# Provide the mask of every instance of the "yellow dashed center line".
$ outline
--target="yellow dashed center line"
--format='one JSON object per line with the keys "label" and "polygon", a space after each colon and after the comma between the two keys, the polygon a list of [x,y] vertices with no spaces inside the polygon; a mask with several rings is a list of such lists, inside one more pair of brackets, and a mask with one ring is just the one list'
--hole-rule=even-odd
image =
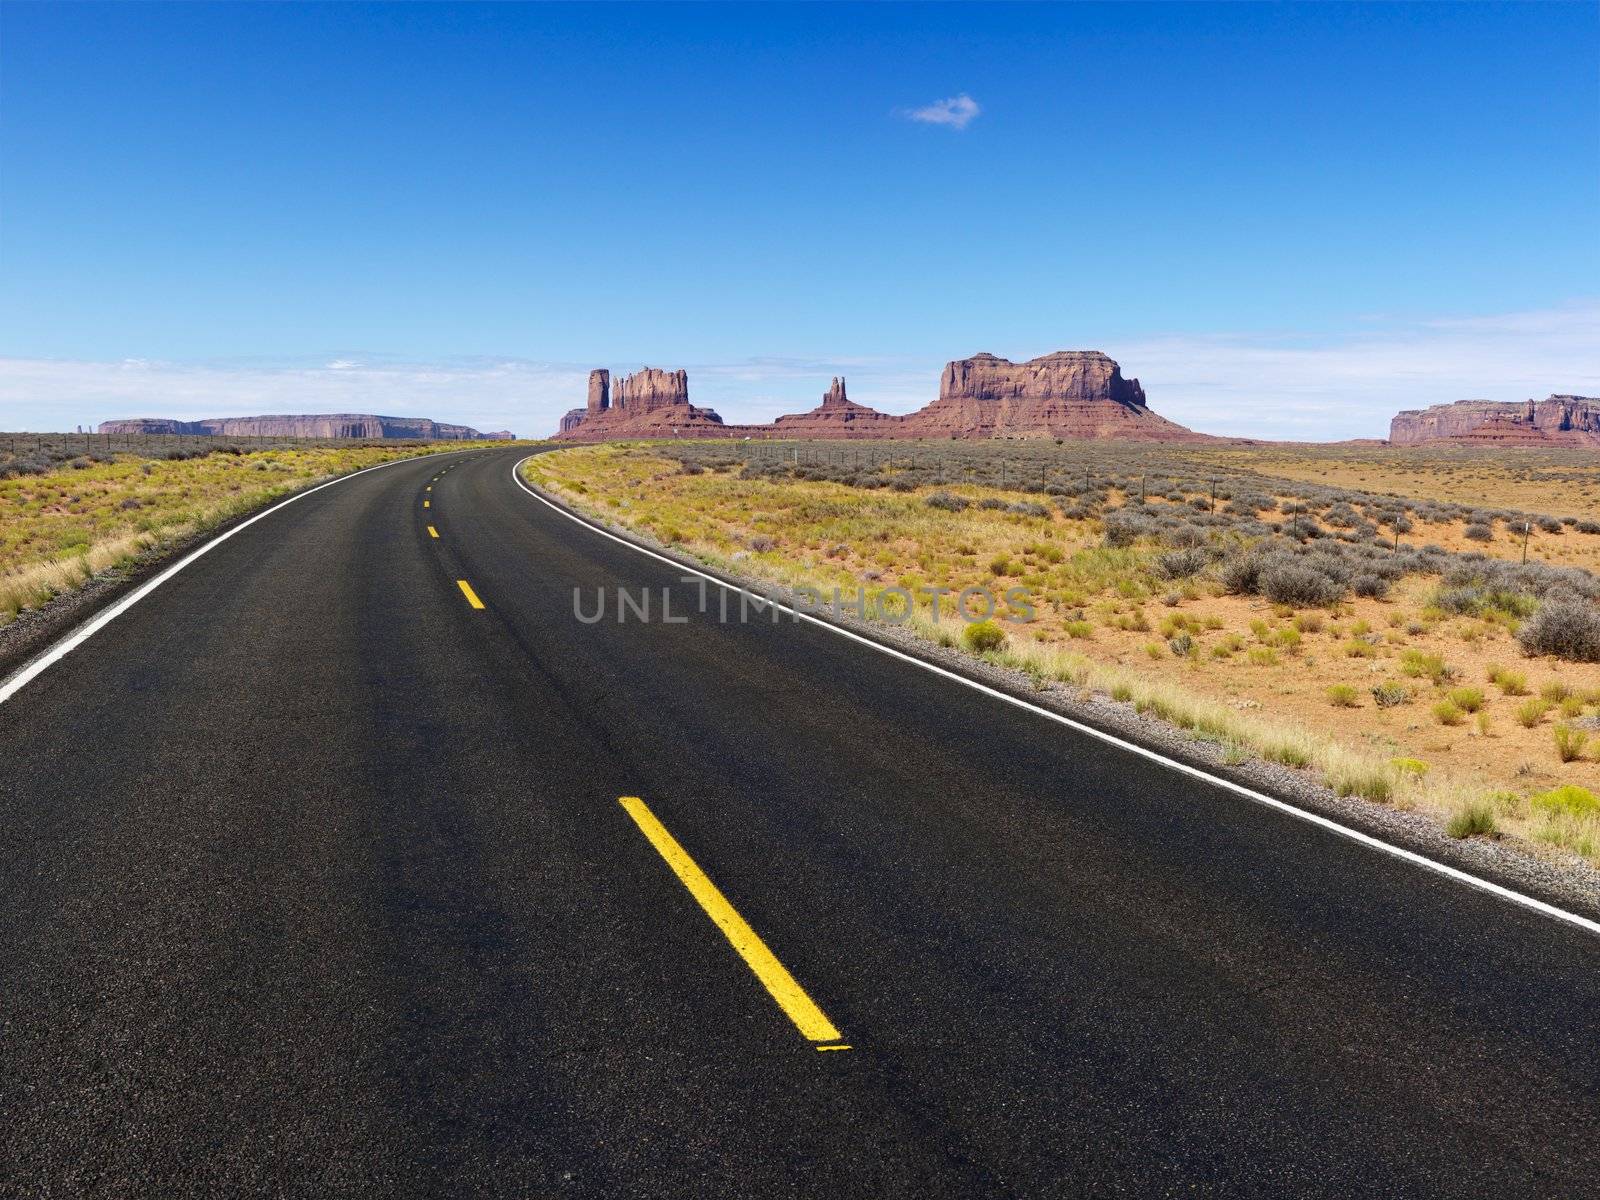
{"label": "yellow dashed center line", "polygon": [[424,508],[431,508],[431,501],[425,498],[423,505]]}
{"label": "yellow dashed center line", "polygon": [[427,529],[430,537],[437,539],[439,535],[435,527],[428,524]]}
{"label": "yellow dashed center line", "polygon": [[[638,797],[623,796],[618,801],[699,904],[720,929],[780,1007],[807,1039],[813,1042],[842,1043],[839,1031],[706,875]],[[848,1050],[851,1046],[840,1044],[816,1047],[820,1050]]]}
{"label": "yellow dashed center line", "polygon": [[458,580],[458,586],[466,598],[471,607],[475,609],[484,609],[485,605],[479,598],[467,581],[463,580]]}

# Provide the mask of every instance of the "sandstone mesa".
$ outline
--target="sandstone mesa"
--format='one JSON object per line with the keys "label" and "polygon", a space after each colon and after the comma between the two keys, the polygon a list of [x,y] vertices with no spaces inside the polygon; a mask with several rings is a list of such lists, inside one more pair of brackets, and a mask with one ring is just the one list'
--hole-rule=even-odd
{"label": "sandstone mesa", "polygon": [[192,421],[158,418],[116,420],[101,422],[96,431],[103,434],[152,435],[192,435],[224,437],[337,438],[447,440],[510,440],[514,436],[508,431],[483,433],[464,425],[437,422],[426,418],[408,418],[359,414],[312,414],[214,418]]}
{"label": "sandstone mesa", "polygon": [[1562,446],[1600,449],[1600,398],[1553,394],[1543,401],[1501,402],[1482,400],[1465,400],[1397,413],[1391,422],[1390,443],[1397,446],[1439,442],[1517,446]]}

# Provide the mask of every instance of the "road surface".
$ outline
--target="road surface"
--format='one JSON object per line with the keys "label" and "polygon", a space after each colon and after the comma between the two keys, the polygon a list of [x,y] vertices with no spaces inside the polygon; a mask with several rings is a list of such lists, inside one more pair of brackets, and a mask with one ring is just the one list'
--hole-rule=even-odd
{"label": "road surface", "polygon": [[[1204,784],[809,625],[719,622],[677,570],[599,536],[529,497],[510,478],[519,450],[411,461],[362,474],[281,508],[202,557],[0,705],[0,1094],[5,1129],[0,1192],[31,1195],[302,1194],[881,1196],[1145,1194],[1594,1194],[1600,1180],[1600,939]],[[577,620],[573,597],[670,588],[674,621]]]}

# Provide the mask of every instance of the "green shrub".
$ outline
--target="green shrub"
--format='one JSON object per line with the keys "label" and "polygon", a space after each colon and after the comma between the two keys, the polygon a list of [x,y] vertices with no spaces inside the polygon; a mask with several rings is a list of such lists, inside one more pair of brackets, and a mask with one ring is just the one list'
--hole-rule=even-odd
{"label": "green shrub", "polygon": [[1359,694],[1358,689],[1351,685],[1345,684],[1336,684],[1327,688],[1325,694],[1330,704],[1336,707],[1345,708],[1356,708]]}
{"label": "green shrub", "polygon": [[1572,762],[1581,759],[1589,734],[1566,724],[1559,724],[1552,730],[1559,759],[1564,763]]}
{"label": "green shrub", "polygon": [[1459,839],[1475,836],[1493,836],[1496,832],[1496,821],[1493,805],[1485,801],[1473,801],[1464,805],[1451,816],[1446,826],[1446,832],[1450,837]]}
{"label": "green shrub", "polygon": [[1433,714],[1440,724],[1448,726],[1455,726],[1461,724],[1464,718],[1462,710],[1453,702],[1449,699],[1442,699],[1435,704],[1432,709]]}
{"label": "green shrub", "polygon": [[1481,689],[1470,687],[1452,689],[1448,696],[1449,700],[1465,712],[1472,713],[1478,712],[1482,708],[1485,701],[1484,695]]}
{"label": "green shrub", "polygon": [[1515,712],[1516,721],[1525,728],[1532,728],[1540,723],[1550,707],[1548,702],[1538,698],[1532,698],[1519,705]]}
{"label": "green shrub", "polygon": [[1600,814],[1600,798],[1587,789],[1576,785],[1566,784],[1530,797],[1530,804],[1535,808],[1548,813],[1582,817]]}
{"label": "green shrub", "polygon": [[1330,770],[1323,781],[1340,797],[1355,795],[1376,803],[1387,803],[1392,799],[1394,787],[1391,773],[1381,765],[1366,763],[1341,763]]}
{"label": "green shrub", "polygon": [[1429,765],[1422,760],[1406,757],[1398,757],[1390,760],[1390,764],[1397,772],[1417,778],[1423,777],[1430,770]]}
{"label": "green shrub", "polygon": [[1518,672],[1501,669],[1493,678],[1493,682],[1498,686],[1503,694],[1509,696],[1523,696],[1528,695],[1528,688],[1525,674]]}
{"label": "green shrub", "polygon": [[980,653],[998,650],[1005,645],[1007,639],[1004,631],[998,623],[991,618],[967,626],[963,632],[963,642],[969,650]]}
{"label": "green shrub", "polygon": [[1401,672],[1410,677],[1425,677],[1437,684],[1443,683],[1455,677],[1457,671],[1445,663],[1441,655],[1412,649],[1404,652],[1401,657]]}

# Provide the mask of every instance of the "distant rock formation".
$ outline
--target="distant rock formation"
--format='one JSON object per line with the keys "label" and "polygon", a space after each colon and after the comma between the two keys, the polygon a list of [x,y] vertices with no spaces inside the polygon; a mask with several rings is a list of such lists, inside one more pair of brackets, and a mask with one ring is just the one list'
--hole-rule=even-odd
{"label": "distant rock formation", "polygon": [[[646,367],[641,370],[625,377],[620,381],[615,398],[616,409],[635,415],[672,407],[689,407],[687,373],[683,368],[675,371]],[[593,386],[593,375],[591,375],[591,390]]]}
{"label": "distant rock formation", "polygon": [[1140,381],[1123,379],[1118,363],[1099,351],[1062,351],[1017,364],[986,353],[949,363],[942,374],[939,400],[905,418],[906,436],[969,438],[1006,437],[1121,438],[1133,440],[1196,440],[1205,437],[1150,412]]}
{"label": "distant rock formation", "polygon": [[467,440],[511,440],[515,436],[508,431],[482,433],[467,426],[437,422],[424,418],[405,418],[359,414],[322,414],[318,415],[278,415],[217,418],[194,421],[154,418],[105,421],[98,426],[99,433],[126,434],[194,435],[220,437],[341,438],[372,439]]}
{"label": "distant rock formation", "polygon": [[687,371],[646,367],[619,380],[613,393],[609,370],[597,369],[590,372],[586,408],[570,410],[561,420],[557,438],[564,440],[595,441],[635,438],[730,436],[731,432],[716,412],[689,404]]}
{"label": "distant rock formation", "polygon": [[1400,412],[1391,420],[1390,444],[1409,445],[1441,441],[1513,446],[1574,446],[1600,448],[1600,398],[1554,394],[1543,401],[1506,402],[1467,400]]}
{"label": "distant rock formation", "polygon": [[821,405],[804,413],[782,415],[772,425],[780,436],[827,439],[868,437],[872,438],[893,437],[904,419],[900,417],[887,414],[848,400],[844,377],[834,377],[828,392],[824,394]]}
{"label": "distant rock formation", "polygon": [[716,413],[689,404],[686,373],[647,368],[621,381],[609,409],[606,403],[607,371],[591,371],[588,405],[576,425],[563,419],[558,439],[594,441],[616,438],[682,437],[949,438],[1032,437],[1182,441],[1211,440],[1150,412],[1139,380],[1124,379],[1116,362],[1098,351],[1063,351],[1018,364],[986,353],[947,364],[937,401],[907,416],[886,414],[847,399],[844,379],[835,377],[820,406],[807,412],[780,416],[770,425],[725,425]]}

